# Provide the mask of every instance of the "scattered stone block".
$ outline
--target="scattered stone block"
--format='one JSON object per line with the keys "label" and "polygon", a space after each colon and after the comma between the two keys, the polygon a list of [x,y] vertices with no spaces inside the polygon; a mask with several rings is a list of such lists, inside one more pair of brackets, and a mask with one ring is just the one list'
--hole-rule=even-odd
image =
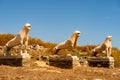
{"label": "scattered stone block", "polygon": [[22,66],[30,66],[31,55],[27,53],[23,53],[21,54],[22,58]]}
{"label": "scattered stone block", "polygon": [[81,66],[87,67],[88,65],[87,57],[81,57],[81,59],[79,61]]}

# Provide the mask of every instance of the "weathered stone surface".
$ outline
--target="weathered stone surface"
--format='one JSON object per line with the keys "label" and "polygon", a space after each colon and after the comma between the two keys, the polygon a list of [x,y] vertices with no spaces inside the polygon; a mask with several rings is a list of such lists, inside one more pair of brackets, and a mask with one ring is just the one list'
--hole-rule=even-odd
{"label": "weathered stone surface", "polygon": [[30,55],[27,53],[23,53],[21,54],[22,58],[22,66],[30,66],[31,55]]}
{"label": "weathered stone surface", "polygon": [[30,61],[31,57],[27,54],[23,54],[21,55],[13,55],[15,56],[11,55],[7,56],[1,55],[0,58],[0,65],[4,65],[15,66],[29,66],[30,65]]}
{"label": "weathered stone surface", "polygon": [[93,66],[98,67],[103,67],[114,68],[114,58],[112,57],[88,57],[88,65],[90,66],[92,66],[95,67]]}
{"label": "weathered stone surface", "polygon": [[79,65],[79,60],[77,56],[65,56],[55,55],[51,55],[53,56],[49,56],[48,63],[50,66],[53,66],[61,68],[74,68],[75,66],[79,66],[80,64]]}
{"label": "weathered stone surface", "polygon": [[20,56],[0,56],[0,65],[4,65],[15,66],[22,66],[22,56],[18,55]]}

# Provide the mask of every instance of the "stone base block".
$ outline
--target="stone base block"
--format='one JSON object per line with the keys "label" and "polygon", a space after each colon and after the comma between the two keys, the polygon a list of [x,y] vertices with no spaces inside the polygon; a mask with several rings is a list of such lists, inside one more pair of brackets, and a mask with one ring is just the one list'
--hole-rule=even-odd
{"label": "stone base block", "polygon": [[25,54],[21,55],[11,56],[13,55],[9,56],[11,55],[7,56],[1,55],[0,58],[0,65],[4,65],[15,66],[29,66],[30,64],[30,57],[26,56],[25,55]]}
{"label": "stone base block", "polygon": [[73,68],[80,65],[79,60],[77,56],[65,56],[55,55],[51,55],[53,56],[49,56],[48,63],[48,65],[57,67],[62,68]]}
{"label": "stone base block", "polygon": [[88,64],[89,66],[98,67],[103,67],[114,68],[114,58],[112,57],[88,57]]}

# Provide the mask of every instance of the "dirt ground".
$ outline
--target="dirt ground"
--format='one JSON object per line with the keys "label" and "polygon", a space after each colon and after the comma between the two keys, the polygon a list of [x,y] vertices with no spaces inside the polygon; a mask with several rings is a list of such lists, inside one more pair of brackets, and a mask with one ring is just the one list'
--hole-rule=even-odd
{"label": "dirt ground", "polygon": [[72,69],[63,69],[59,68],[46,65],[47,64],[43,61],[37,61],[33,60],[32,62],[31,60],[31,65],[28,67],[17,67],[2,65],[0,65],[0,80],[120,80],[120,68],[116,68],[112,69],[104,68],[90,67],[86,67],[82,66],[76,67]]}

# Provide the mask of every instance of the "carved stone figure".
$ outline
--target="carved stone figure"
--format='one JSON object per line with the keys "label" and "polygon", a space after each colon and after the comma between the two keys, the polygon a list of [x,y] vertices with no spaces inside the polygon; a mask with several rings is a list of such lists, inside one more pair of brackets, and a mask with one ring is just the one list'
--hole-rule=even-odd
{"label": "carved stone figure", "polygon": [[111,45],[112,36],[107,36],[104,42],[93,49],[92,48],[92,53],[93,51],[96,55],[98,50],[100,52],[106,51],[105,52],[107,55],[107,57],[111,56],[112,44]]}
{"label": "carved stone figure", "polygon": [[11,48],[15,47],[13,46],[21,45],[24,52],[27,53],[28,37],[29,33],[29,32],[31,28],[31,24],[27,23],[26,23],[19,33],[12,39],[5,44],[5,55],[11,55],[10,52]]}
{"label": "carved stone figure", "polygon": [[69,48],[67,47],[71,47],[75,48],[75,45],[76,47],[78,40],[79,35],[80,37],[80,31],[76,31],[74,32],[73,32],[71,36],[69,37],[71,38],[69,38],[65,41],[61,43],[60,43],[53,48],[54,53],[57,54],[59,50]]}

